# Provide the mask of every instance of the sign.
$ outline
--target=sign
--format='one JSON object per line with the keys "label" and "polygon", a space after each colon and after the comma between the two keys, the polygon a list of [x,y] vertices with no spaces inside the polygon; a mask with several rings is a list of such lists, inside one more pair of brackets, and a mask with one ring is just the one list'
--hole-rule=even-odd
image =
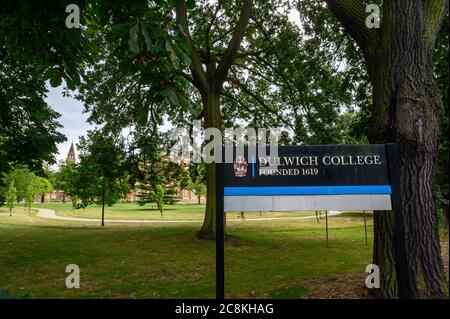
{"label": "sign", "polygon": [[237,149],[229,149],[225,151],[233,152],[234,163],[223,163],[224,189],[224,212],[238,211],[289,211],[312,210],[392,210],[391,200],[392,188],[390,184],[388,161],[385,145],[321,145],[319,146],[278,146],[278,154],[250,154],[249,148],[245,148],[242,155],[236,153]]}
{"label": "sign", "polygon": [[228,163],[216,163],[216,297],[221,300],[225,298],[224,272],[224,212],[265,211],[332,210],[393,210],[395,214],[394,245],[396,257],[396,273],[400,298],[407,299],[411,297],[411,285],[408,270],[404,226],[395,161],[395,144],[382,145],[330,145],[308,146],[279,146],[276,154],[270,154],[267,147],[265,154],[256,154],[255,149],[243,148],[238,150],[227,148],[221,151],[228,159],[230,151],[234,160]]}

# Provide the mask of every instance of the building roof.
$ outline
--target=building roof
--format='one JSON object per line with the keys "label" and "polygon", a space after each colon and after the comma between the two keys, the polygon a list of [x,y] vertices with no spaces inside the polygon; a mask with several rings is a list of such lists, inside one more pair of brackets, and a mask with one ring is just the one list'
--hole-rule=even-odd
{"label": "building roof", "polygon": [[75,163],[76,159],[75,154],[75,150],[73,142],[72,142],[68,153],[67,156],[66,160],[67,164],[69,162]]}
{"label": "building roof", "polygon": [[75,152],[73,143],[72,141],[68,154],[71,155],[75,155]]}

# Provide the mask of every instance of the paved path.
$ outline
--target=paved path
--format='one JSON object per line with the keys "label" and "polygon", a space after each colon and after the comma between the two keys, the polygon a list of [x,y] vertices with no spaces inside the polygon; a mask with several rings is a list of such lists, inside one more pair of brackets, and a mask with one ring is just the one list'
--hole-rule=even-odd
{"label": "paved path", "polygon": [[[98,219],[86,218],[68,217],[56,215],[55,210],[45,209],[38,209],[37,217],[49,219],[71,221],[94,222],[99,222],[102,220]],[[200,223],[204,220],[134,220],[112,219],[105,219],[105,223],[156,223],[154,224],[163,223]],[[314,215],[312,216],[290,217],[279,217],[257,218],[248,218],[244,221],[262,221],[285,220],[291,220],[312,219],[317,217]],[[328,216],[330,217],[339,215],[343,212],[337,211],[329,211]],[[233,222],[242,221],[241,219],[227,219],[227,222]]]}

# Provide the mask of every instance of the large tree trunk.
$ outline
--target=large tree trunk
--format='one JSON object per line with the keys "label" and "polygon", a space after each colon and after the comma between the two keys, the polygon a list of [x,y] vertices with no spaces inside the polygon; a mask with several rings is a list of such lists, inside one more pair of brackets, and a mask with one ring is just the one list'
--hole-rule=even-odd
{"label": "large tree trunk", "polygon": [[[372,123],[381,120],[375,109],[388,110],[388,130],[371,132],[370,139],[371,143],[392,142],[397,143],[397,165],[400,181],[400,189],[406,234],[409,271],[414,298],[441,298],[448,295],[448,288],[446,284],[443,265],[440,255],[435,191],[437,150],[441,125],[442,111],[439,95],[434,86],[431,66],[426,64],[419,66],[413,62],[417,57],[418,52],[398,50],[398,55],[391,55],[391,61],[384,61],[382,68],[384,72],[377,72],[379,78],[385,73],[395,73],[374,82],[374,117]],[[397,284],[395,275],[395,267],[393,233],[395,221],[391,212],[381,212],[374,215],[375,228],[374,255],[374,263],[380,266],[382,290],[378,291],[380,297],[392,298],[397,296]],[[376,82],[383,82],[382,94]]]}
{"label": "large tree trunk", "polygon": [[[447,0],[395,0],[383,2],[382,29],[368,29],[365,24],[366,15],[364,5],[358,0],[326,0],[330,9],[341,22],[346,30],[355,40],[362,50],[373,85],[372,119],[368,134],[371,143],[381,143],[394,142],[397,146],[397,166],[400,182],[401,204],[405,229],[406,249],[409,279],[413,298],[448,298],[448,285],[446,281],[440,253],[435,192],[437,149],[442,128],[443,108],[439,92],[434,81],[432,62],[435,39],[448,5]],[[374,216],[374,263],[380,266],[381,288],[377,291],[378,297],[393,298],[398,296],[394,247],[394,233],[395,219],[392,212],[377,212]]]}
{"label": "large tree trunk", "polygon": [[[199,232],[198,237],[202,239],[215,239],[216,214],[216,175],[215,162],[210,164],[206,164],[206,175],[207,179],[206,184],[207,187],[205,215],[203,224]],[[219,92],[211,88],[208,93],[203,99],[203,104],[205,123],[205,128],[218,128],[221,132],[221,125],[220,102]]]}
{"label": "large tree trunk", "polygon": [[[397,146],[397,168],[399,173],[401,201],[404,219],[410,281],[412,286],[412,298],[443,298],[449,295],[440,253],[435,192],[437,154],[443,116],[443,108],[439,92],[433,78],[432,55],[426,48],[422,31],[423,25],[422,6],[419,1],[391,1],[385,11],[392,14],[388,17],[390,31],[383,40],[388,43],[379,49],[374,58],[375,63],[370,66],[374,91],[373,98],[373,119],[370,123],[378,123],[369,128],[369,136],[371,143],[395,142]],[[395,220],[390,212],[375,213],[374,263],[381,267],[381,289],[377,292],[379,297],[392,298],[398,296],[395,269],[394,239],[393,234]]]}

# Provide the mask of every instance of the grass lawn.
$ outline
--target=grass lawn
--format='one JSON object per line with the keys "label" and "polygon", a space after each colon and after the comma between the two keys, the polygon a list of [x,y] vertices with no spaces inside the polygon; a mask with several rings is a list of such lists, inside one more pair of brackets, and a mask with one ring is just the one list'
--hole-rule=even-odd
{"label": "grass lawn", "polygon": [[[11,218],[6,208],[1,207],[0,215],[0,290],[8,290],[13,296],[26,296],[30,298],[214,298],[215,288],[215,242],[198,240],[195,236],[200,224],[116,224],[101,228],[96,223],[88,222],[53,220],[38,218],[35,211],[29,213],[20,208],[15,209]],[[284,292],[283,297],[299,297],[306,292],[302,285],[302,280],[347,272],[364,272],[366,265],[370,263],[372,252],[372,221],[369,217],[369,246],[364,245],[364,229],[361,214],[346,214],[329,218],[330,234],[330,248],[325,248],[325,220],[318,224],[315,219],[267,221],[245,221],[229,223],[226,228],[229,238],[226,243],[226,298],[277,297],[280,291]],[[107,209],[107,218],[136,219],[143,214],[153,214],[156,219],[159,212],[141,210],[138,206],[122,204]],[[203,219],[202,205],[175,205],[166,217]],[[65,289],[65,266],[73,263],[79,265],[81,270],[81,289]],[[47,206],[61,214],[71,214],[64,205]],[[92,214],[93,219],[99,217],[99,208],[93,207],[80,214]],[[272,217],[269,212],[262,215]]]}

